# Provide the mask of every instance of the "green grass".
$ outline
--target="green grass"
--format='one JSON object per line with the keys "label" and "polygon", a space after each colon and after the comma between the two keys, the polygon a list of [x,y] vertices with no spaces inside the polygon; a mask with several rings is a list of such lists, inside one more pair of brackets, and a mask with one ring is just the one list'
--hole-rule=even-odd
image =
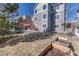
{"label": "green grass", "polygon": [[13,38],[15,38],[15,36],[11,35],[6,35],[4,36],[0,36],[0,43],[4,42]]}

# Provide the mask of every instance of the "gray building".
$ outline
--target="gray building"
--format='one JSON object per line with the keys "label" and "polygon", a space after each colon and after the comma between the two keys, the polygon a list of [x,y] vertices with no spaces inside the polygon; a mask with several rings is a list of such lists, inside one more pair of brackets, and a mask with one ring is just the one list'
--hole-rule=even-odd
{"label": "gray building", "polygon": [[40,4],[36,4],[34,8],[34,14],[32,18],[33,23],[37,26],[35,27],[38,27],[39,31],[42,32],[52,32],[63,33],[65,30],[65,26],[66,18],[65,20],[66,10],[66,4],[60,3],[38,3]]}
{"label": "gray building", "polygon": [[15,22],[13,23],[18,22],[16,21],[20,18],[19,14],[18,16],[16,12],[14,13],[12,13],[8,15],[7,16],[6,21],[7,19],[10,23]]}

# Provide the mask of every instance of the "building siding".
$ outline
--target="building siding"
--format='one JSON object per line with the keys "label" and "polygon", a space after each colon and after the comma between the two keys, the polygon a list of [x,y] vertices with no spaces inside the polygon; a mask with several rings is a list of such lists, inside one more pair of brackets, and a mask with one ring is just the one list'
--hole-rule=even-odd
{"label": "building siding", "polygon": [[[45,3],[45,4],[43,3],[39,3],[34,10],[34,14],[32,20],[34,23],[38,28],[40,32],[44,32],[44,30],[50,32],[52,31],[53,32],[63,33],[64,32],[64,28],[65,18],[64,19],[65,15],[65,4],[58,4],[54,3],[56,4],[52,3]],[[46,9],[44,11],[43,9],[43,5],[46,5]],[[44,14],[46,14],[46,18],[44,20],[43,15]],[[46,28],[43,28],[43,24],[46,24]],[[57,17],[56,19],[57,15],[59,15],[59,16],[58,20]],[[56,6],[60,8],[56,9]],[[37,13],[35,13],[35,10],[37,10]],[[38,20],[35,20],[35,16],[37,19]],[[57,27],[55,26],[60,25]],[[54,5],[55,5],[55,6],[54,7]]]}

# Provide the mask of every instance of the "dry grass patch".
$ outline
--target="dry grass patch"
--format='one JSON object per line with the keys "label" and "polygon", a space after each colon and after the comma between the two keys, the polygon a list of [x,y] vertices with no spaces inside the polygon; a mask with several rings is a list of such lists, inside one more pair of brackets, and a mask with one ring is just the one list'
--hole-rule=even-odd
{"label": "dry grass patch", "polygon": [[43,50],[43,49],[47,48],[45,47],[49,45],[52,40],[53,42],[53,37],[49,37],[49,38],[41,40],[40,38],[40,40],[36,40],[32,42],[20,42],[13,46],[5,46],[4,48],[0,48],[0,55],[4,56],[2,55],[9,56],[7,55],[14,56],[33,56],[31,55],[35,56],[40,54]]}

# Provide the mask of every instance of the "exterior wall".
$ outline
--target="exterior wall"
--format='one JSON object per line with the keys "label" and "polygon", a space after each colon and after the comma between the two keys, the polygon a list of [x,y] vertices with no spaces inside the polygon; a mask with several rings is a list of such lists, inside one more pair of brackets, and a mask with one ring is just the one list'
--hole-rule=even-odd
{"label": "exterior wall", "polygon": [[[34,15],[32,20],[36,26],[36,28],[37,26],[40,32],[47,31],[48,29],[48,4],[40,3],[42,4],[38,4],[38,5],[35,9],[34,11],[37,10],[37,13],[34,12]],[[43,5],[46,5],[46,9],[44,11],[43,9]],[[44,14],[46,14],[46,18],[44,20],[43,15]],[[46,27],[44,29],[43,24],[46,24]],[[38,20],[35,20],[35,16],[37,19]]]}
{"label": "exterior wall", "polygon": [[59,16],[58,20],[56,17],[55,22],[55,26],[58,26],[56,27],[55,27],[55,31],[59,33],[63,33],[64,31],[64,27],[65,17],[64,19],[65,13],[65,4],[59,4],[58,6],[60,7],[57,9],[56,10],[54,6],[54,8],[56,12],[55,16],[59,15]]}
{"label": "exterior wall", "polygon": [[12,13],[6,16],[9,17],[5,19],[7,20],[11,23],[14,22],[14,24],[17,20],[18,19],[21,17],[18,15],[17,16],[17,12],[13,12],[15,13]]}
{"label": "exterior wall", "polygon": [[77,12],[77,21],[79,21],[79,12]]}
{"label": "exterior wall", "polygon": [[55,10],[53,8],[52,4],[49,3],[48,10],[48,23],[49,31],[51,31],[55,32],[55,15],[54,17]]}
{"label": "exterior wall", "polygon": [[[46,9],[44,11],[43,9],[43,5],[45,5],[44,3],[40,4],[42,3],[38,4],[34,10],[34,14],[32,20],[34,23],[38,28],[40,32],[43,32],[45,30],[50,32],[51,31],[59,33],[63,33],[64,31],[65,15],[65,4],[51,3],[47,3],[46,5]],[[46,14],[46,18],[44,20],[43,18],[43,14]],[[43,28],[43,24],[46,24],[46,28]],[[59,16],[58,20],[57,17],[56,19],[57,15],[59,15]],[[35,13],[35,10],[37,10],[37,13]],[[37,17],[37,20],[35,20],[35,17]],[[55,7],[60,7],[58,9]],[[55,26],[59,25],[58,26],[58,27]]]}

